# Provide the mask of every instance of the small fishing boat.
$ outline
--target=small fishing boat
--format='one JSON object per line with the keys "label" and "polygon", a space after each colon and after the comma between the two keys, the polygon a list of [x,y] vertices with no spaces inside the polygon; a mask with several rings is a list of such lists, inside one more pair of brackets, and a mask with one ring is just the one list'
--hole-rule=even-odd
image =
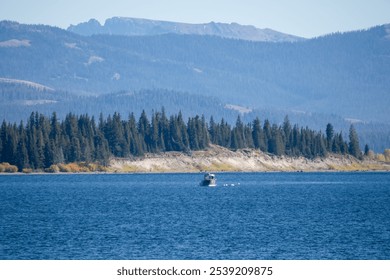
{"label": "small fishing boat", "polygon": [[200,182],[200,186],[204,186],[215,187],[216,185],[216,181],[217,181],[215,176],[216,175],[211,173],[207,173],[204,175],[204,179]]}

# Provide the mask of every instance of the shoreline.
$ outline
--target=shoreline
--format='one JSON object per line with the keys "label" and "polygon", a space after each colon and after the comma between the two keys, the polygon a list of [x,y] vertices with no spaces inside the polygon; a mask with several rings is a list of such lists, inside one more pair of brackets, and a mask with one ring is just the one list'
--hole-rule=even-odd
{"label": "shoreline", "polygon": [[[57,168],[51,168],[46,171],[39,172],[32,170],[28,172],[1,172],[0,175],[17,174],[23,175],[36,174],[154,174],[170,173],[235,172],[390,172],[390,162],[385,162],[367,158],[360,160],[350,156],[343,156],[331,154],[325,157],[311,159],[300,157],[277,156],[269,154],[253,149],[245,149],[234,151],[217,146],[211,146],[208,150],[200,151],[195,151],[190,154],[175,152],[168,152],[157,154],[147,154],[141,158],[113,158],[107,167],[100,167],[95,164],[77,163],[73,163],[66,165],[62,165],[63,169]],[[87,168],[94,165],[94,169]]]}
{"label": "shoreline", "polygon": [[390,162],[382,162],[367,158],[359,160],[351,156],[343,156],[331,154],[326,157],[310,159],[302,157],[277,156],[269,154],[253,149],[245,149],[234,151],[218,146],[213,146],[209,149],[204,151],[195,151],[191,155],[174,152],[170,152],[159,154],[151,154],[147,155],[143,158],[130,159],[113,159],[110,164],[110,169],[115,172],[134,173],[166,173],[171,172],[175,173],[180,172],[275,172],[352,172],[360,171],[364,172],[375,171],[390,171]]}
{"label": "shoreline", "polygon": [[22,176],[50,175],[112,175],[143,175],[174,174],[203,174],[208,172],[213,173],[217,173],[221,174],[226,173],[390,173],[390,170],[352,170],[348,171],[344,170],[314,170],[306,171],[302,170],[296,171],[243,171],[216,171],[210,170],[208,171],[200,171],[188,172],[184,171],[158,172],[151,171],[127,172],[53,172],[30,172],[32,173],[15,172],[11,173],[7,172],[0,172],[0,176],[15,176],[13,175]]}

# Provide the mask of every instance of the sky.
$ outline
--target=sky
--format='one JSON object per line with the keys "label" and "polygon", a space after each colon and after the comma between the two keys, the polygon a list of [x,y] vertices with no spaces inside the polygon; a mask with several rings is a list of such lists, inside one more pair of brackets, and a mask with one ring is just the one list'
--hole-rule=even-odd
{"label": "sky", "polygon": [[390,0],[384,0],[251,0],[111,0],[107,1],[97,0],[0,0],[0,20],[11,20],[31,24],[46,24],[66,29],[69,25],[87,21],[92,18],[97,19],[102,25],[107,18],[116,16],[141,18],[192,23],[207,23],[212,21],[217,22],[229,23],[234,22],[246,25],[253,25],[259,28],[270,28],[282,32],[308,38],[319,36],[335,32],[342,32],[369,28],[378,25],[390,23]]}

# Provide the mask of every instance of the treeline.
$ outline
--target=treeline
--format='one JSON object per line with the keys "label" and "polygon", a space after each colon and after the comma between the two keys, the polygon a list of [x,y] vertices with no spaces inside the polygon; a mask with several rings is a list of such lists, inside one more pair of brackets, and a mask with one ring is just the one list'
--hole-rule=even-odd
{"label": "treeline", "polygon": [[86,162],[93,162],[108,165],[110,157],[139,157],[147,153],[156,153],[170,151],[179,151],[189,154],[193,151],[206,149],[212,144],[219,145],[233,150],[245,148],[252,148],[276,155],[299,156],[310,158],[326,156],[328,152],[343,154],[350,154],[357,157],[361,157],[357,133],[351,125],[349,143],[344,140],[341,133],[335,133],[332,124],[327,125],[325,134],[296,125],[292,126],[287,116],[282,125],[272,124],[266,119],[263,123],[257,118],[250,123],[244,124],[239,116],[234,126],[230,125],[223,119],[217,123],[212,116],[207,123],[204,116],[197,116],[184,119],[181,112],[174,115],[167,116],[164,109],[160,111],[153,112],[150,119],[144,110],[138,119],[132,112],[125,120],[118,112],[105,118],[101,114],[98,121],[87,115],[77,115],[70,113],[60,122],[55,112],[50,117],[35,112],[31,114],[26,124],[21,121],[19,125],[3,121],[0,130],[0,162],[6,162],[17,167],[21,171],[26,168],[37,170],[48,168],[59,163]]}

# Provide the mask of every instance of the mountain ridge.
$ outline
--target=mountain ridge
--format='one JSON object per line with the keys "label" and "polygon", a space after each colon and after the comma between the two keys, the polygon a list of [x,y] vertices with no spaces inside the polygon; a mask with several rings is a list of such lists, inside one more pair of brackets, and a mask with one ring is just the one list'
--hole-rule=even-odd
{"label": "mountain ridge", "polygon": [[[243,116],[268,112],[268,118],[277,111],[293,116],[301,125],[317,123],[316,128],[322,128],[329,122],[337,118],[347,120],[361,120],[356,126],[380,122],[385,124],[390,122],[390,91],[390,52],[389,25],[383,25],[364,30],[334,34],[294,43],[270,43],[228,39],[214,36],[168,34],[149,36],[131,36],[103,35],[83,36],[55,27],[40,25],[26,25],[8,21],[0,21],[0,78],[22,80],[42,85],[56,92],[36,91],[23,84],[0,82],[0,118],[18,117],[35,110],[46,112],[59,111],[66,113],[72,110],[86,109],[88,113],[104,107],[109,101],[109,109],[102,113],[113,113],[115,109],[125,112],[137,97],[138,106],[149,110],[162,108],[156,105],[157,99],[164,95],[166,101],[182,104],[181,110],[203,109],[198,113],[213,112],[215,118],[225,117],[229,108],[249,108],[246,113],[234,112]],[[382,143],[389,143],[389,129],[385,126],[371,135],[373,140],[380,138]],[[114,94],[122,91],[139,92],[134,96]],[[222,103],[218,106],[204,105],[207,99]],[[199,106],[187,107],[194,99]],[[156,101],[151,108],[150,100]],[[374,143],[366,140],[361,143]],[[153,90],[145,95],[148,89]]]}
{"label": "mountain ridge", "polygon": [[169,34],[150,36],[124,36],[104,35],[82,36],[61,29],[37,25],[23,25],[15,23],[0,22],[0,43],[15,39],[30,41],[29,45],[14,47],[7,45],[0,46],[0,54],[3,60],[0,66],[0,77],[32,81],[60,90],[91,94],[99,94],[131,89],[162,88],[222,98],[225,103],[243,106],[279,108],[300,111],[311,111],[337,114],[350,119],[390,121],[390,117],[386,105],[390,103],[388,92],[390,81],[388,74],[390,67],[390,40],[385,26],[375,27],[369,30],[330,35],[297,43],[277,43],[253,42],[206,36]]}
{"label": "mountain ridge", "polygon": [[176,34],[199,35],[203,35],[216,36],[225,38],[247,40],[251,41],[272,42],[294,42],[306,40],[304,38],[279,32],[268,28],[261,29],[251,25],[241,25],[237,23],[218,23],[214,22],[197,24],[145,19],[140,18],[118,17],[114,17],[106,20],[102,26],[96,19],[91,19],[87,22],[83,22],[75,25],[70,25],[66,30],[82,35],[87,36],[101,34],[136,36],[155,35],[159,35],[172,33]]}

